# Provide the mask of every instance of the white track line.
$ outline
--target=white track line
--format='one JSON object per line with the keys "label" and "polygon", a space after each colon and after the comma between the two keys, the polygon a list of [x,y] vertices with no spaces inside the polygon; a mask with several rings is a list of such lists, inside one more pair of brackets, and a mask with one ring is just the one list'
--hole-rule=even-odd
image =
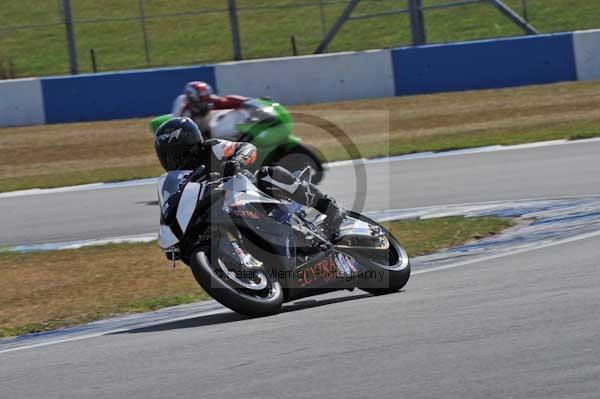
{"label": "white track line", "polygon": [[[224,308],[206,312],[202,312],[161,321],[140,326],[122,328],[96,333],[88,334],[80,336],[27,345],[0,350],[0,354],[48,346],[61,343],[83,340],[116,333],[125,332],[141,328],[146,328],[163,324],[187,320],[198,317],[229,312],[229,309]],[[517,250],[464,261],[461,261],[445,265],[417,270],[411,273],[411,276],[461,267],[477,263],[484,262],[508,256],[516,255],[541,249],[569,243],[600,236],[600,231],[596,231],[569,238],[532,247],[524,248]]]}
{"label": "white track line", "polygon": [[0,193],[0,199],[5,198],[40,195],[60,193],[81,191],[94,190],[113,188],[118,188],[147,185],[155,185],[159,178],[144,178],[146,179],[141,179],[110,183],[94,183],[82,185],[70,186],[54,188],[44,189],[37,188],[24,190],[15,191]]}
{"label": "white track line", "polygon": [[325,165],[329,167],[335,167],[351,165],[355,162],[361,161],[367,164],[375,164],[389,162],[409,161],[411,160],[437,158],[452,156],[470,155],[474,154],[529,149],[587,143],[593,143],[600,142],[600,137],[596,138],[575,140],[568,140],[564,139],[513,145],[496,145],[439,152],[426,152],[369,159],[349,160],[333,162]]}
{"label": "white track line", "polygon": [[[371,164],[388,163],[414,160],[466,155],[504,151],[520,150],[555,146],[580,144],[600,142],[600,137],[598,138],[576,140],[556,140],[530,143],[506,146],[498,145],[441,152],[426,152],[411,154],[378,158],[338,161],[325,164],[326,167],[331,168],[350,166],[356,162],[360,162],[367,165]],[[96,183],[47,189],[36,188],[32,189],[0,193],[0,199],[5,198],[81,191],[118,188],[156,184],[157,178],[142,179],[126,181],[114,183]]]}
{"label": "white track line", "polygon": [[145,243],[151,242],[157,240],[157,232],[144,234],[127,236],[110,237],[101,239],[78,240],[76,241],[59,242],[39,244],[22,245],[0,248],[0,253],[6,252],[15,253],[25,253],[47,251],[78,249],[93,246],[101,246],[111,244],[122,244]]}
{"label": "white track line", "polygon": [[480,262],[484,262],[507,256],[516,255],[528,252],[565,244],[595,237],[600,236],[600,231],[595,231],[555,241],[529,247],[518,249],[512,251],[481,257],[476,257],[473,259],[456,262],[445,265],[421,269],[415,271],[411,273],[411,276],[425,273],[438,271],[460,267]]}
{"label": "white track line", "polygon": [[[120,236],[95,239],[38,244],[23,245],[4,247],[0,247],[0,252],[22,253],[71,249],[77,249],[92,246],[99,246],[109,244],[144,243],[155,241],[157,238],[157,232],[151,232],[143,234],[127,236]],[[509,201],[491,201],[471,203],[463,203],[451,204],[443,206],[435,206],[392,209],[384,211],[371,211],[365,212],[365,215],[373,218],[380,223],[401,219],[398,214],[418,213],[425,210],[443,208],[450,209],[459,209],[465,207],[479,207],[490,205],[512,203],[555,201],[566,200],[574,200],[600,197],[600,193],[593,195],[589,195],[578,197],[570,196],[550,198],[532,198]],[[427,215],[427,218],[439,217],[441,215]],[[450,210],[451,216],[457,213]]]}
{"label": "white track line", "polygon": [[48,346],[63,343],[87,339],[118,333],[129,331],[142,328],[147,328],[164,324],[188,320],[193,318],[215,314],[225,313],[228,309],[224,308],[210,311],[205,311],[192,314],[159,321],[159,322],[140,325],[133,327],[126,327],[95,333],[45,342],[41,342],[29,345],[26,345],[0,350],[0,354]]}

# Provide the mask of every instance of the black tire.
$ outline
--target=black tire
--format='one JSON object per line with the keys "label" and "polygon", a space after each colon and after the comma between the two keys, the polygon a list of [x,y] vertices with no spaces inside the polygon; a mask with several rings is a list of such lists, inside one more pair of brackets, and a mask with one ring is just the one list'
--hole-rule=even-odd
{"label": "black tire", "polygon": [[401,290],[407,283],[410,277],[410,260],[406,268],[406,273],[388,272],[388,278],[390,283],[388,287],[384,288],[380,288],[360,287],[359,288],[364,291],[374,295],[385,295],[395,293]]}
{"label": "black tire", "polygon": [[[397,239],[385,228],[373,220],[365,216],[349,210],[348,215],[356,219],[378,226],[387,233],[387,238],[390,243],[390,250],[388,253],[388,257],[394,264],[384,267],[370,260],[367,256],[362,255],[360,251],[352,251],[352,255],[356,258],[362,258],[362,262],[368,262],[373,269],[383,277],[382,280],[387,282],[385,287],[369,284],[357,287],[364,291],[376,295],[383,295],[397,292],[403,288],[407,283],[410,277],[411,269],[410,261],[405,251]],[[403,259],[406,259],[407,263],[403,266]],[[390,251],[394,251],[398,254],[395,255]]]}
{"label": "black tire", "polygon": [[201,287],[212,297],[220,303],[230,309],[238,313],[254,317],[258,317],[272,315],[279,313],[284,299],[283,291],[279,282],[275,281],[271,281],[271,288],[270,296],[265,298],[260,298],[246,294],[235,288],[227,283],[224,278],[219,277],[211,265],[210,258],[210,246],[205,246],[193,251],[190,257],[190,264],[194,277]]}
{"label": "black tire", "polygon": [[303,144],[299,144],[290,150],[286,150],[282,148],[278,149],[276,154],[272,162],[273,165],[281,166],[292,172],[299,170],[303,170],[306,166],[310,166],[313,171],[311,178],[311,183],[318,184],[323,178],[324,172],[324,168],[322,163],[315,152]]}

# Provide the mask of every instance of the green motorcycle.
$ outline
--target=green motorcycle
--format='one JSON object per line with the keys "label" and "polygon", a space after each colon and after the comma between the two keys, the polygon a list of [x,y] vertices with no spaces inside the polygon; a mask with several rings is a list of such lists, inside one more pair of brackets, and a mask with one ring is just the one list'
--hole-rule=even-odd
{"label": "green motorcycle", "polygon": [[[258,150],[258,159],[252,168],[256,169],[264,165],[281,166],[293,172],[300,171],[310,165],[312,172],[311,179],[313,183],[318,183],[322,180],[324,171],[323,164],[313,149],[302,143],[300,138],[292,134],[292,117],[286,108],[280,104],[267,99],[249,99],[239,109],[212,111],[209,125],[210,137],[238,141],[245,141],[254,144]],[[157,130],[160,125],[172,117],[171,113],[154,118],[149,125],[153,133]]]}

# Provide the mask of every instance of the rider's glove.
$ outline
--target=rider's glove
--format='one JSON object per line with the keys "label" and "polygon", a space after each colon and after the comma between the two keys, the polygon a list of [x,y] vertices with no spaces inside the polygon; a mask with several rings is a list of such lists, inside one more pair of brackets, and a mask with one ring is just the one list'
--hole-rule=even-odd
{"label": "rider's glove", "polygon": [[241,167],[240,162],[235,160],[229,160],[224,163],[223,172],[223,176],[225,177],[229,177],[234,175],[240,171]]}

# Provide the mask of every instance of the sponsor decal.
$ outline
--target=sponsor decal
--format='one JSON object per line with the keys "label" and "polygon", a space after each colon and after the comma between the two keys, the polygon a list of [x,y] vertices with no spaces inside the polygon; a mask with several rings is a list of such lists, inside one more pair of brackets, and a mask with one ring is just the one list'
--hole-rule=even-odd
{"label": "sponsor decal", "polygon": [[179,139],[182,129],[180,128],[167,135],[168,134],[162,134],[164,135],[157,136],[157,140],[162,142],[166,141],[169,143],[173,142],[175,140]]}
{"label": "sponsor decal", "polygon": [[297,272],[297,282],[300,287],[305,287],[313,284],[318,281],[322,282],[332,280],[336,278],[338,271],[336,264],[331,258],[325,258],[300,271]]}
{"label": "sponsor decal", "polygon": [[258,213],[254,211],[235,208],[232,207],[236,204],[232,205],[230,213],[231,215],[241,217],[255,219],[260,219],[260,217]]}

